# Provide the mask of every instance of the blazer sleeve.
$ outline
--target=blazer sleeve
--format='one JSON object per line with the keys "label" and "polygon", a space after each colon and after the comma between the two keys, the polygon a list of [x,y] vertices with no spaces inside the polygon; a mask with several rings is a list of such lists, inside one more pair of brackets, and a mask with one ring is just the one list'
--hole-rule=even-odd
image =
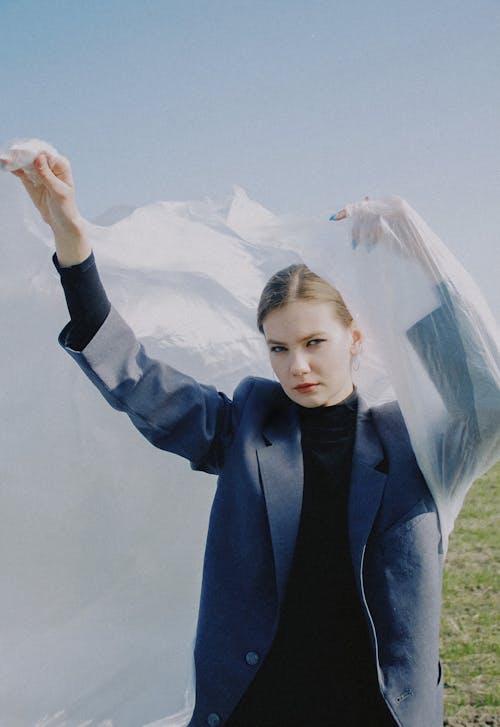
{"label": "blazer sleeve", "polygon": [[129,326],[112,306],[111,311],[94,337],[82,351],[75,351],[66,343],[67,327],[60,333],[59,342],[80,367],[112,407],[127,414],[134,425],[147,440],[157,447],[177,454],[190,460],[193,469],[200,469],[215,474],[219,472],[222,463],[224,450],[232,435],[233,403],[226,395],[217,391],[214,387],[201,384],[194,379],[163,362],[149,357]]}
{"label": "blazer sleeve", "polygon": [[472,316],[470,309],[465,309],[460,299],[451,286],[441,282],[437,291],[442,304],[406,331],[409,341],[428,374],[442,402],[443,414],[435,421],[428,421],[429,445],[425,453],[426,471],[432,474],[426,478],[439,506],[445,536],[450,531],[471,483],[497,461],[500,448],[500,388],[498,384],[499,354],[490,330],[479,317]]}
{"label": "blazer sleeve", "polygon": [[[444,282],[436,287],[441,304],[407,331],[407,336],[439,393],[449,416],[449,424],[455,427],[458,420],[467,421],[467,436],[472,447],[480,447],[483,439],[497,438],[500,430],[500,389],[493,372],[500,366],[500,358],[487,329],[477,320],[475,326],[470,317],[461,312],[460,303]],[[486,360],[485,351],[492,352],[494,367]]]}

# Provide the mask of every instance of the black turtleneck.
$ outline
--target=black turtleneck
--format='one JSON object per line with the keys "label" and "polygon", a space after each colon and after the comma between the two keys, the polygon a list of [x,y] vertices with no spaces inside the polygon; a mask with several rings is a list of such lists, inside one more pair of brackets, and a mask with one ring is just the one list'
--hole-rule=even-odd
{"label": "black turtleneck", "polygon": [[227,722],[227,727],[365,727],[392,727],[394,723],[379,691],[374,654],[355,581],[349,549],[347,517],[349,492],[358,402],[354,391],[346,400],[333,406],[314,408],[298,407],[304,465],[304,487],[301,517],[294,558],[276,635],[271,650],[243,698]]}

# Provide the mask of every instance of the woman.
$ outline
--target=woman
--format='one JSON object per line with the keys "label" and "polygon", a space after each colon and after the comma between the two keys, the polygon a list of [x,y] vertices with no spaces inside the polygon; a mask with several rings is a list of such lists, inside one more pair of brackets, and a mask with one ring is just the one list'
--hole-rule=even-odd
{"label": "woman", "polygon": [[[360,352],[361,336],[338,292],[304,266],[293,266],[273,276],[262,294],[258,317],[278,383],[250,377],[239,384],[232,399],[147,356],[130,329],[110,305],[101,286],[76,204],[68,161],[41,155],[34,162],[40,185],[16,171],[54,234],[57,259],[71,317],[59,340],[114,407],[125,412],[152,444],[190,459],[193,468],[220,475],[208,533],[195,655],[197,695],[191,725],[271,726],[316,725],[401,725],[412,727],[442,725],[442,681],[438,658],[439,615],[443,546],[435,501],[417,464],[402,416],[396,403],[368,410],[352,385],[351,360]],[[445,320],[446,338],[439,336],[439,308],[436,315],[418,322],[408,330],[408,337],[440,388],[435,362],[441,355],[460,371],[454,337],[459,330],[454,319]],[[488,387],[490,408],[498,414],[498,390],[491,384],[488,369],[473,366],[474,385]],[[470,442],[488,436],[483,421],[468,407]],[[454,412],[465,409],[459,393],[453,401]]]}

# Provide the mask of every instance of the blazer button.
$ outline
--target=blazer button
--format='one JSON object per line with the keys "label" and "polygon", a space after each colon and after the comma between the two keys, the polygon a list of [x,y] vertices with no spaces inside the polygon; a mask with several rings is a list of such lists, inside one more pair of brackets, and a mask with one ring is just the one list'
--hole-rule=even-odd
{"label": "blazer button", "polygon": [[258,653],[254,651],[250,651],[245,655],[245,659],[246,663],[250,666],[255,666],[259,663],[260,659],[260,657]]}
{"label": "blazer button", "polygon": [[209,727],[217,727],[221,724],[221,720],[220,716],[216,713],[210,713],[207,718],[207,723]]}

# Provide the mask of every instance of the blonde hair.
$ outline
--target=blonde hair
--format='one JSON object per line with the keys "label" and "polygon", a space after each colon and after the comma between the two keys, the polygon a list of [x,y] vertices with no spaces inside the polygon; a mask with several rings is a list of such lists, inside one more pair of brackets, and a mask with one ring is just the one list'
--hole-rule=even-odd
{"label": "blonde hair", "polygon": [[337,317],[345,327],[349,327],[353,319],[339,291],[303,264],[294,264],[275,273],[268,281],[262,292],[258,306],[257,315],[257,325],[260,332],[264,334],[263,323],[265,318],[274,309],[283,307],[292,301],[303,300],[332,303]]}

